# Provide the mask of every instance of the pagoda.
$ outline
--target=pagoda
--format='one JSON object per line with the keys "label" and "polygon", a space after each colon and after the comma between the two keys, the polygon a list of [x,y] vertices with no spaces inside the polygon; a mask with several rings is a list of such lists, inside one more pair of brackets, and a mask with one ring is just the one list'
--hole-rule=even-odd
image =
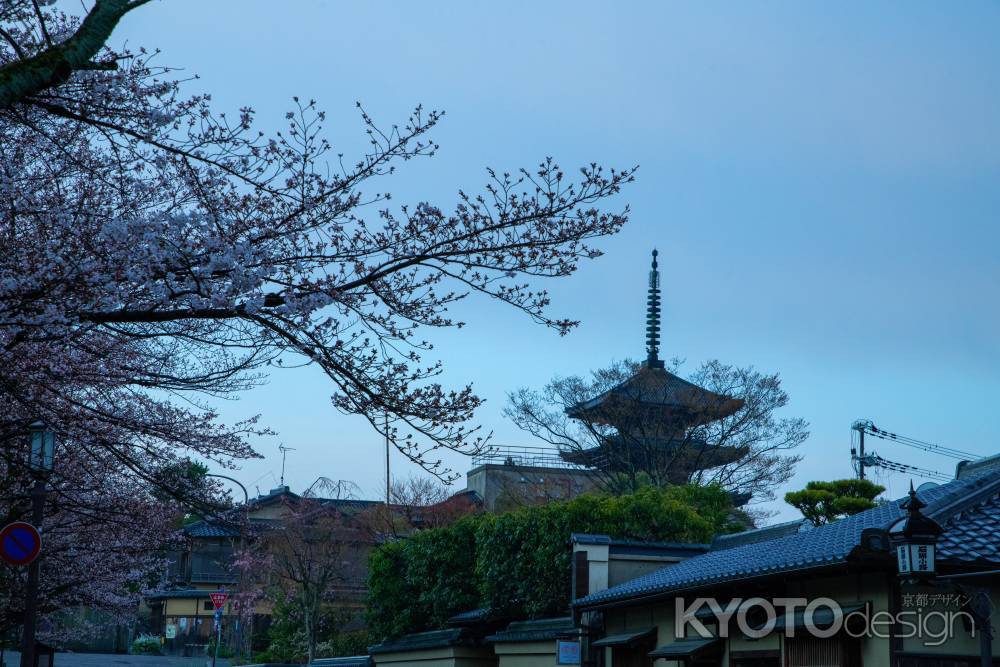
{"label": "pagoda", "polygon": [[667,371],[659,355],[661,308],[657,252],[654,248],[647,299],[646,360],[632,377],[595,397],[572,406],[565,411],[568,416],[585,423],[599,444],[589,448],[560,451],[564,461],[609,473],[637,470],[666,470],[667,483],[684,484],[697,471],[727,464],[737,460],[747,452],[743,447],[715,446],[706,442],[698,435],[699,427],[732,415],[743,407],[744,401],[706,390]]}

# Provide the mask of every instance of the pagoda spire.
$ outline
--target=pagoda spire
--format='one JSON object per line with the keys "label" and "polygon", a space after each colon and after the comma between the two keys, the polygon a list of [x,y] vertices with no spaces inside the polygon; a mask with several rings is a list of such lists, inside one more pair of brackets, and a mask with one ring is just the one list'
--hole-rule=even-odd
{"label": "pagoda spire", "polygon": [[649,276],[649,284],[647,300],[646,333],[646,344],[647,358],[645,364],[646,368],[664,368],[664,363],[659,357],[660,329],[660,311],[661,307],[660,296],[660,278],[657,261],[658,251],[654,248],[652,252],[652,264]]}

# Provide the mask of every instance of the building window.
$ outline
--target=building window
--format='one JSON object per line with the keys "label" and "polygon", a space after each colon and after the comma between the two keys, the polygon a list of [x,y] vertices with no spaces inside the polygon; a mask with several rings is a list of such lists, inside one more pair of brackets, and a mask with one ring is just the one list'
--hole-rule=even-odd
{"label": "building window", "polygon": [[214,611],[215,608],[213,602],[210,600],[207,600],[203,601],[203,610],[208,611]]}

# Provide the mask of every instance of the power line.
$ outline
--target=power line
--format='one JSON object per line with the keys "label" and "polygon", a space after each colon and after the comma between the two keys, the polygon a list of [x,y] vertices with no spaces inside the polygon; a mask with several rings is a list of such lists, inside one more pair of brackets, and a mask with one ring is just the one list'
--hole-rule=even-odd
{"label": "power line", "polygon": [[929,479],[940,481],[949,481],[952,479],[950,475],[933,470],[921,468],[898,462],[888,460],[874,453],[864,457],[863,465],[874,467],[878,467],[895,472],[910,474]]}
{"label": "power line", "polygon": [[880,429],[870,422],[866,422],[859,430],[889,442],[894,442],[925,451],[960,460],[975,460],[981,458],[981,455],[949,447],[934,444]]}

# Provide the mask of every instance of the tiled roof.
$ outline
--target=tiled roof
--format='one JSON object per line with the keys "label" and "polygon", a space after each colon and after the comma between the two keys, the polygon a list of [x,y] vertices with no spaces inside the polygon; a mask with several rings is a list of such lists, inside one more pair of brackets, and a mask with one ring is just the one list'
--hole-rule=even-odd
{"label": "tiled roof", "polygon": [[676,639],[672,642],[653,650],[648,655],[654,659],[663,658],[669,660],[675,660],[688,658],[709,649],[721,648],[724,639],[715,637],[705,638],[696,637],[698,638],[688,638]]}
{"label": "tiled roof", "polygon": [[213,590],[201,589],[185,589],[181,590],[170,590],[147,594],[146,598],[150,600],[173,599],[203,598],[208,599]]}
{"label": "tiled roof", "polygon": [[207,538],[238,537],[240,533],[236,527],[217,524],[204,521],[199,521],[185,527],[183,532],[190,537]]}
{"label": "tiled roof", "polygon": [[711,544],[711,550],[717,551],[775,539],[807,530],[814,526],[804,519],[800,519],[765,527],[731,534],[719,535],[714,538]]}
{"label": "tiled roof", "polygon": [[449,625],[460,625],[474,623],[483,622],[491,617],[491,611],[487,608],[477,608],[456,614],[446,620]]}
{"label": "tiled roof", "polygon": [[[904,514],[897,501],[882,504],[875,508],[827,525],[766,541],[751,543],[698,556],[575,601],[577,607],[599,606],[605,603],[730,581],[749,579],[785,572],[825,567],[845,562],[860,541],[862,530],[869,528],[886,529]],[[965,561],[1000,560],[996,535],[1000,534],[1000,506],[996,496],[1000,490],[1000,469],[992,469],[922,491],[918,494],[929,506],[925,511],[945,526],[940,555],[941,560]]]}
{"label": "tiled roof", "polygon": [[495,643],[539,641],[551,640],[572,634],[577,631],[571,617],[555,618],[512,622],[506,629],[486,638],[487,641]]}
{"label": "tiled roof", "polygon": [[970,475],[978,474],[989,468],[1000,470],[1000,453],[991,456],[982,458],[974,461],[962,461],[957,464],[956,469],[956,478],[964,478]]}
{"label": "tiled roof", "polygon": [[704,417],[708,415],[726,416],[735,412],[743,406],[743,400],[714,393],[685,380],[662,368],[642,367],[631,377],[600,395],[572,406],[566,410],[567,415],[574,418],[592,419],[605,406],[619,402],[623,402],[634,405],[666,407],[697,412]]}
{"label": "tiled roof", "polygon": [[945,532],[938,543],[938,557],[945,560],[968,561],[984,561],[990,563],[1000,563],[1000,497],[994,496],[983,503],[970,508],[955,515],[948,521]]}
{"label": "tiled roof", "polygon": [[707,544],[691,543],[643,541],[613,538],[607,535],[575,533],[571,535],[571,543],[584,545],[609,546],[610,553],[618,555],[623,554],[658,556],[671,556],[688,557],[709,551],[711,546]]}
{"label": "tiled roof", "polygon": [[369,667],[374,664],[370,655],[363,655],[361,656],[356,656],[314,659],[311,664],[311,667]]}
{"label": "tiled roof", "polygon": [[368,650],[370,654],[388,653],[405,651],[422,650],[459,645],[474,645],[478,643],[477,638],[469,634],[465,628],[453,628],[449,629],[429,631],[407,635],[372,646]]}

